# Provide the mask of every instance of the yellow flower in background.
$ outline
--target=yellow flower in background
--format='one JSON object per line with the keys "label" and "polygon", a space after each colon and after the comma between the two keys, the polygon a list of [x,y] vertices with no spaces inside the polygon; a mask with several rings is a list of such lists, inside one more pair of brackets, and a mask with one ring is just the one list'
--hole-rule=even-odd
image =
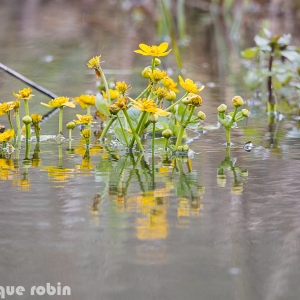
{"label": "yellow flower in background", "polygon": [[132,106],[138,110],[143,111],[149,112],[150,113],[154,113],[159,116],[165,116],[170,114],[171,113],[158,108],[153,99],[149,99],[143,98],[145,99],[140,99],[137,101],[130,99],[133,104]]}
{"label": "yellow flower in background", "polygon": [[192,80],[188,78],[184,81],[182,77],[179,74],[179,82],[182,88],[183,88],[190,93],[192,93],[196,94],[200,92],[204,89],[205,86],[203,84],[199,89],[197,85],[197,84],[192,81]]}
{"label": "yellow flower in background", "polygon": [[30,116],[32,120],[33,125],[38,125],[41,120],[42,120],[42,115],[38,114],[31,114]]}
{"label": "yellow flower in background", "polygon": [[131,86],[126,84],[124,81],[122,82],[116,82],[116,83],[115,87],[118,92],[123,95],[127,94],[127,93],[131,88]]}
{"label": "yellow flower in background", "polygon": [[69,98],[67,97],[58,97],[48,102],[48,104],[41,102],[41,104],[49,108],[51,108],[67,106],[71,108],[75,108],[75,104],[73,102],[69,102]]}
{"label": "yellow flower in background", "polygon": [[8,130],[2,133],[0,133],[0,142],[8,142],[12,139],[14,138],[14,130],[12,129],[8,129]]}
{"label": "yellow flower in background", "polygon": [[100,56],[96,56],[90,59],[87,64],[88,68],[99,68],[100,66],[101,61],[100,63],[101,54]]}
{"label": "yellow flower in background", "polygon": [[19,94],[13,92],[13,94],[16,98],[26,100],[28,100],[34,96],[32,93],[32,90],[29,88],[25,88],[21,90],[19,90]]}
{"label": "yellow flower in background", "polygon": [[[110,99],[113,100],[119,97],[120,95],[118,90],[109,89]],[[102,91],[102,94],[105,99],[107,99],[107,93],[104,91]]]}
{"label": "yellow flower in background", "polygon": [[13,102],[14,106],[14,110],[17,111],[19,110],[20,106],[20,101],[16,100],[14,101]]}
{"label": "yellow flower in background", "polygon": [[90,104],[91,106],[95,105],[96,97],[93,95],[83,94],[78,97],[75,97],[74,99],[74,103],[79,103],[82,109],[86,109]]}
{"label": "yellow flower in background", "polygon": [[8,102],[0,103],[0,116],[5,114],[9,112],[10,110],[14,109],[14,108],[16,104],[15,105],[14,101],[12,101]]}
{"label": "yellow flower in background", "polygon": [[171,91],[174,91],[175,93],[179,93],[179,90],[175,87],[177,87],[177,83],[171,78],[167,76],[165,77],[161,80],[161,82],[165,87]]}
{"label": "yellow flower in background", "polygon": [[163,42],[158,46],[152,45],[154,46],[149,46],[145,44],[139,44],[140,49],[133,51],[136,53],[146,56],[150,56],[155,57],[164,56],[168,55],[171,51],[173,49],[166,51],[169,45],[167,42]]}
{"label": "yellow flower in background", "polygon": [[88,68],[93,68],[98,79],[99,78],[101,77],[101,71],[100,73],[101,65],[100,67],[101,62],[100,60],[101,56],[100,54],[100,56],[96,56],[89,60],[87,64]]}
{"label": "yellow flower in background", "polygon": [[89,125],[93,123],[98,123],[92,121],[93,117],[88,115],[84,115],[76,114],[76,118],[77,116],[78,120],[72,120],[78,125],[82,124],[86,125]]}

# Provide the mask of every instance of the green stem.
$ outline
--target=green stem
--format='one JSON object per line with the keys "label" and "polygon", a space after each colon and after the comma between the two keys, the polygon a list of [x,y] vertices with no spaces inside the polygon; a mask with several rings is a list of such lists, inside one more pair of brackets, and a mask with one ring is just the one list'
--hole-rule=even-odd
{"label": "green stem", "polygon": [[235,108],[231,121],[228,125],[229,128],[231,128],[231,127],[235,121],[235,118],[238,111],[238,107],[235,107]]}
{"label": "green stem", "polygon": [[184,131],[186,127],[189,123],[195,109],[195,108],[196,107],[192,106],[188,117],[186,121],[185,123],[184,121],[184,123],[180,125],[180,128],[176,142],[175,148],[177,149],[181,144],[182,139],[184,132]]}
{"label": "green stem", "polygon": [[126,136],[124,130],[122,123],[118,115],[117,116],[118,122],[119,122],[122,133],[126,143],[127,148],[129,144]]}
{"label": "green stem", "polygon": [[62,105],[59,109],[59,133],[62,133],[63,119],[63,107]]}
{"label": "green stem", "polygon": [[188,93],[187,91],[180,99],[167,108],[166,107],[165,111],[169,111],[170,110],[176,105],[185,97],[189,94]]}
{"label": "green stem", "polygon": [[25,112],[26,113],[24,114],[29,116],[30,115],[29,111],[29,107],[28,100],[26,99],[24,99]]}
{"label": "green stem", "polygon": [[91,116],[91,105],[87,105],[87,115],[90,116]]}
{"label": "green stem", "polygon": [[165,144],[165,151],[167,151],[169,143],[169,139],[166,139]]}
{"label": "green stem", "polygon": [[110,106],[111,102],[109,90],[108,84],[104,73],[101,67],[99,67],[99,71],[103,80],[106,91],[108,105],[109,104]]}
{"label": "green stem", "polygon": [[144,95],[148,92],[149,86],[149,84],[145,90],[141,92],[141,94],[136,97],[135,100],[136,101],[141,98],[143,98]]}
{"label": "green stem", "polygon": [[154,71],[155,65],[155,58],[153,55],[152,60],[152,73]]}
{"label": "green stem", "polygon": [[26,124],[25,127],[26,129],[25,134],[26,138],[26,142],[28,142],[30,139],[31,133],[31,129],[30,124]]}
{"label": "green stem", "polygon": [[17,129],[17,133],[18,141],[21,137],[21,130],[20,119],[20,115],[19,110],[17,110],[15,111],[16,125]]}
{"label": "green stem", "polygon": [[7,114],[10,127],[11,130],[14,130],[13,123],[12,125],[11,118],[10,111],[8,111]]}
{"label": "green stem", "polygon": [[231,143],[231,131],[230,133],[231,129],[232,128],[225,128],[226,130],[226,137],[227,147],[230,147]]}
{"label": "green stem", "polygon": [[109,129],[113,123],[116,119],[116,117],[112,117],[109,121],[106,127],[104,128],[100,137],[100,140],[103,140],[105,137]]}
{"label": "green stem", "polygon": [[[30,160],[30,150],[31,146],[30,148],[31,143],[26,140],[25,155],[25,160]],[[26,127],[29,126],[30,128],[30,125],[26,125]]]}
{"label": "green stem", "polygon": [[[145,111],[143,111],[140,117],[140,119],[135,131],[139,137],[140,135],[140,128],[142,128],[142,122],[144,125],[145,121],[145,118],[147,114],[147,112]],[[130,143],[129,147],[132,148],[134,144],[135,140],[135,139],[134,135]],[[122,111],[125,112],[125,111],[126,110]],[[125,113],[124,114],[125,116]]]}
{"label": "green stem", "polygon": [[155,123],[152,123],[153,127],[152,134],[152,155],[154,155],[154,151],[155,147],[154,148],[155,142]]}
{"label": "green stem", "polygon": [[34,126],[35,133],[37,142],[41,141],[40,140],[40,128],[38,123],[36,126]]}
{"label": "green stem", "polygon": [[[139,149],[140,151],[144,151],[144,149],[142,145],[139,137],[136,132],[134,127],[128,114],[126,110],[123,110],[125,116],[131,129],[131,130],[136,141]],[[131,143],[129,147],[132,147]]]}

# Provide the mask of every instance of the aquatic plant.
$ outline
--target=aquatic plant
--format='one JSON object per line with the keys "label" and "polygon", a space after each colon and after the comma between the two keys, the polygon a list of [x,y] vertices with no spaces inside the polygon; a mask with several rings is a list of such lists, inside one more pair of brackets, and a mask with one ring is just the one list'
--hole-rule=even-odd
{"label": "aquatic plant", "polygon": [[267,28],[262,28],[260,35],[256,35],[254,38],[256,45],[255,47],[248,48],[241,52],[241,56],[245,59],[254,61],[255,63],[249,69],[244,79],[246,84],[252,89],[257,89],[260,85],[266,81],[267,93],[268,91],[267,100],[267,110],[270,115],[274,115],[277,109],[276,104],[276,95],[273,93],[278,91],[285,86],[290,85],[291,87],[295,86],[293,79],[297,81],[299,80],[300,58],[299,48],[291,45],[291,34],[285,34],[277,35],[270,32]]}
{"label": "aquatic plant", "polygon": [[239,96],[236,96],[232,98],[232,103],[234,107],[234,111],[227,114],[226,115],[227,107],[225,104],[221,104],[218,108],[218,120],[221,125],[225,128],[226,132],[226,140],[227,146],[231,146],[231,129],[237,127],[237,122],[239,122],[243,120],[244,119],[249,117],[249,112],[247,109],[243,109],[240,111],[238,111],[239,107],[241,107],[244,103],[243,99]]}

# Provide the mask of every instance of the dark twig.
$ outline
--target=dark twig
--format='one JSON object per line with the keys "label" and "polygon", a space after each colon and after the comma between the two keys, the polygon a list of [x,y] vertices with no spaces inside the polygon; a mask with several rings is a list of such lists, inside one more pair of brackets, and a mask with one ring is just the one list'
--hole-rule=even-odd
{"label": "dark twig", "polygon": [[[0,68],[9,74],[20,80],[33,88],[46,95],[53,99],[53,98],[57,98],[58,96],[50,91],[39,85],[17,72],[1,63],[0,64]],[[41,122],[45,121],[57,112],[59,111],[57,110],[59,109],[55,108],[48,113],[44,115]]]}

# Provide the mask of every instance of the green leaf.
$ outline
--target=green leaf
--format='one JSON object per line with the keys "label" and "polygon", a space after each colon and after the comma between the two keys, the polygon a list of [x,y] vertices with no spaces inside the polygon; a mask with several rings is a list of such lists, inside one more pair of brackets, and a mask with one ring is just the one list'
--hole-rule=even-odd
{"label": "green leaf", "polygon": [[136,125],[137,125],[139,117],[141,113],[142,112],[133,107],[129,107],[131,108],[127,109],[127,112],[130,118],[135,124]]}
{"label": "green leaf", "polygon": [[[115,128],[114,133],[119,141],[125,145],[126,145],[126,141],[121,128],[119,127],[120,128]],[[127,131],[124,130],[124,133],[126,137],[128,142],[130,142],[130,139],[131,141],[133,135]]]}
{"label": "green leaf", "polygon": [[108,108],[109,106],[107,102],[99,92],[96,97],[96,100],[95,105],[98,111],[108,117],[109,116],[111,115],[109,110]]}
{"label": "green leaf", "polygon": [[246,59],[251,59],[255,57],[259,52],[259,48],[258,47],[254,47],[252,48],[248,48],[241,52],[241,56]]}
{"label": "green leaf", "polygon": [[278,39],[277,43],[282,46],[285,46],[290,44],[291,40],[291,34],[284,34]]}
{"label": "green leaf", "polygon": [[300,54],[298,52],[290,50],[283,50],[282,52],[281,50],[281,55],[285,57],[290,60],[290,61],[295,62],[299,65],[300,65]]}
{"label": "green leaf", "polygon": [[185,105],[181,103],[178,107],[177,111],[176,112],[175,116],[178,122],[181,122],[182,118],[183,114],[184,115],[183,122],[185,122],[187,120],[188,116],[188,112],[189,112],[187,108],[186,110],[186,105]]}

